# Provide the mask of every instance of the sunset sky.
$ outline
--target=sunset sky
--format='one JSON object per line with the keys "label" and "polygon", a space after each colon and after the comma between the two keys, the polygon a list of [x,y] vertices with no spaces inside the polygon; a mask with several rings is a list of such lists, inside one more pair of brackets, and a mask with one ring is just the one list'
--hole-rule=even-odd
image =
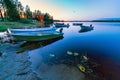
{"label": "sunset sky", "polygon": [[39,9],[40,10],[44,13],[47,12],[54,17],[54,19],[72,20],[88,20],[92,19],[107,18],[120,18],[120,10],[119,6],[120,0],[20,0],[18,1],[22,2],[22,3],[25,8],[25,5],[29,5],[32,11]]}

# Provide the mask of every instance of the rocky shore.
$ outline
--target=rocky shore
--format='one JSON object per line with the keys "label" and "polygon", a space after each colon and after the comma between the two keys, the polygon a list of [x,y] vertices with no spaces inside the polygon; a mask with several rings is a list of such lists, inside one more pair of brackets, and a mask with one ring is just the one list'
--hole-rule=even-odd
{"label": "rocky shore", "polygon": [[11,43],[15,41],[15,40],[7,31],[5,32],[0,32],[0,43],[11,42]]}
{"label": "rocky shore", "polygon": [[29,60],[28,52],[25,52],[21,54],[16,54],[16,52],[19,48],[19,45],[21,45],[21,43],[17,44],[13,44],[5,43],[0,45],[0,50],[2,54],[0,58],[0,80],[42,80],[38,77],[37,77],[36,73],[33,72],[30,66],[31,64],[31,62]]}

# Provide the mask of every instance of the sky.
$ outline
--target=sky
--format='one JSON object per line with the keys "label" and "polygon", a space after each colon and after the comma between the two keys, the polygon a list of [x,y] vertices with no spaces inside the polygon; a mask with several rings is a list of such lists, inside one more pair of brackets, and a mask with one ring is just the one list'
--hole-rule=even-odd
{"label": "sky", "polygon": [[18,0],[23,4],[24,8],[26,5],[29,5],[31,10],[33,11],[35,10],[39,10],[43,13],[47,13],[46,12],[53,16],[54,19],[65,20],[90,20],[104,18],[120,18],[120,10],[119,6],[120,0]]}

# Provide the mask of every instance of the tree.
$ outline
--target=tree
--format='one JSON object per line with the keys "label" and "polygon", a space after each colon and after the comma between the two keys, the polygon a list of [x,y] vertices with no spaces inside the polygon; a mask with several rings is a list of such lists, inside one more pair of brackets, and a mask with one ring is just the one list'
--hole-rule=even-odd
{"label": "tree", "polygon": [[44,16],[44,22],[45,26],[48,26],[53,23],[53,17],[51,16],[47,13],[45,13]]}
{"label": "tree", "polygon": [[19,14],[17,10],[16,6],[13,0],[4,0],[4,3],[6,8],[6,12],[8,17],[10,21],[16,21],[20,20]]}
{"label": "tree", "polygon": [[36,15],[37,17],[37,14],[36,9],[32,14],[32,18],[37,20]]}
{"label": "tree", "polygon": [[32,18],[38,20],[39,20],[42,15],[41,11],[39,10],[35,10],[32,15]]}
{"label": "tree", "polygon": [[22,3],[17,0],[15,0],[14,3],[16,6],[18,12],[21,18],[22,15],[23,17],[24,12],[24,8],[22,4]]}
{"label": "tree", "polygon": [[25,13],[27,19],[32,19],[32,12],[30,11],[30,7],[27,5],[26,4]]}

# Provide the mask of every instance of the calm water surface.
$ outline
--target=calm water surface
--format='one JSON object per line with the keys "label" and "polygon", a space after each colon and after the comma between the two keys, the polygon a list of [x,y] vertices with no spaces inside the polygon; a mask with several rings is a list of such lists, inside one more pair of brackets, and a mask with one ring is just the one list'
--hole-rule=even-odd
{"label": "calm water surface", "polygon": [[120,78],[119,76],[120,72],[120,23],[93,23],[95,22],[91,23],[85,22],[82,24],[87,25],[93,24],[92,25],[94,26],[94,30],[93,30],[86,32],[80,33],[79,30],[81,29],[80,26],[73,26],[71,22],[69,28],[63,28],[63,32],[64,34],[63,38],[52,43],[43,47],[35,49],[29,52],[31,59],[33,66],[34,64],[33,69],[36,70],[37,70],[37,67],[39,67],[41,59],[42,59],[40,55],[42,54],[44,59],[47,59],[50,54],[54,54],[58,56],[60,57],[58,58],[64,58],[64,55],[68,52],[66,51],[77,52],[80,54],[86,54],[91,58],[95,59],[98,63],[102,64],[102,68],[97,71],[100,71],[103,73],[103,76],[107,77],[107,80],[119,80]]}

